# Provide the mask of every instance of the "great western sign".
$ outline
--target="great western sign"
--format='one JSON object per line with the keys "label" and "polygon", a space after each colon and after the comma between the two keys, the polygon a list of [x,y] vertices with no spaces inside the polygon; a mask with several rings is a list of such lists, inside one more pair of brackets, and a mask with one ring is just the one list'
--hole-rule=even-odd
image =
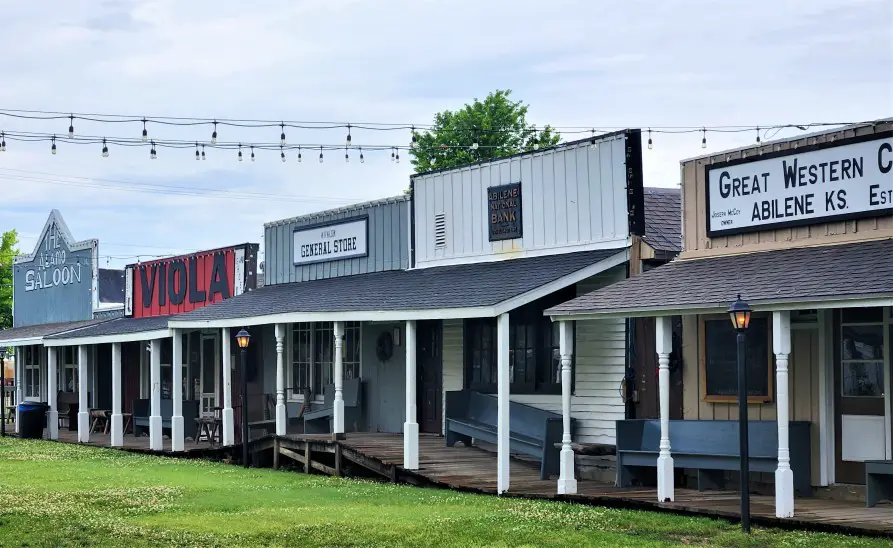
{"label": "great western sign", "polygon": [[707,236],[717,236],[838,220],[893,214],[893,132],[884,132],[784,151],[707,166]]}
{"label": "great western sign", "polygon": [[125,273],[125,315],[135,317],[163,316],[183,313],[230,298],[256,286],[257,244],[246,244],[241,246],[200,252],[193,254],[174,257],[128,266]]}
{"label": "great western sign", "polygon": [[33,252],[16,258],[13,266],[14,326],[19,326],[85,320],[91,319],[98,302],[96,298],[98,269],[97,264],[98,242],[94,240],[74,241],[70,232],[58,211],[52,210]]}
{"label": "great western sign", "polygon": [[294,264],[296,265],[368,256],[368,218],[364,217],[347,221],[303,226],[296,228],[293,235],[294,241]]}

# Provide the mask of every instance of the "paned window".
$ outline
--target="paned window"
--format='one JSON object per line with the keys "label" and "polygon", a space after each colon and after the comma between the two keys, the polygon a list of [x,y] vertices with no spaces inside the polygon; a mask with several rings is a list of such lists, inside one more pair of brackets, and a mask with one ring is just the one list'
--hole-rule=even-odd
{"label": "paned window", "polygon": [[[290,341],[291,371],[291,383],[290,390],[292,399],[298,396],[306,389],[310,389],[314,396],[320,397],[324,394],[325,386],[333,383],[334,353],[334,324],[331,322],[293,323]],[[359,322],[345,322],[342,352],[343,378],[348,379],[361,377],[361,327]]]}

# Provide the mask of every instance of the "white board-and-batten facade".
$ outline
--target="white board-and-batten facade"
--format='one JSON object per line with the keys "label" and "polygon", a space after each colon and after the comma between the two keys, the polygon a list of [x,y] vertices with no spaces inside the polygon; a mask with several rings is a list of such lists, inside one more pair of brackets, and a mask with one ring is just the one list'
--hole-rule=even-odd
{"label": "white board-and-batten facade", "polygon": [[[641,235],[643,218],[640,134],[636,131],[626,131],[601,137],[542,150],[453,169],[414,176],[412,182],[414,205],[413,251],[416,268],[495,261],[605,249],[628,250],[634,235]],[[625,373],[626,322],[621,318],[580,324],[575,333],[574,391],[572,398],[572,414],[576,421],[574,439],[579,443],[614,444],[614,420],[624,419],[624,405],[619,389]],[[467,320],[445,320],[443,324],[443,392],[469,388],[466,360]],[[520,204],[514,204],[521,230],[505,238],[497,232],[491,239],[491,224],[499,222],[499,210],[494,212],[492,203],[504,196],[519,198]],[[628,264],[624,262],[570,285],[573,297],[627,278]],[[561,413],[561,393],[516,393],[513,387],[510,400],[554,412]],[[493,189],[502,192],[502,196],[493,196]]]}

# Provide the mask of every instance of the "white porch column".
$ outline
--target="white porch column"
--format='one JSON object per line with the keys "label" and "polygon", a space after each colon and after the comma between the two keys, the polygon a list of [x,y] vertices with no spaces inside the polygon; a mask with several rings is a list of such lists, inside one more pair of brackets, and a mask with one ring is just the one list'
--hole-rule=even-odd
{"label": "white porch column", "polygon": [[497,422],[497,463],[498,467],[497,480],[497,494],[501,494],[509,490],[510,476],[510,383],[509,354],[510,346],[509,333],[510,329],[509,314],[505,313],[497,317],[497,405],[498,409]]}
{"label": "white porch column", "polygon": [[232,405],[232,364],[230,330],[229,328],[222,328],[222,363],[223,373],[222,377],[223,381],[223,403],[222,426],[223,430],[222,435],[223,445],[229,446],[234,444],[234,415]]}
{"label": "white porch column", "polygon": [[110,444],[113,448],[123,446],[123,427],[122,404],[122,350],[121,343],[113,343],[111,348],[112,370],[112,406]]}
{"label": "white porch column", "polygon": [[182,387],[182,331],[172,328],[172,406],[171,429],[171,451],[184,451],[185,447],[185,436],[184,419],[182,415],[183,392]]}
{"label": "white porch column", "polygon": [[575,494],[577,490],[577,483],[575,477],[574,453],[571,444],[571,397],[572,375],[571,367],[574,343],[573,334],[573,323],[569,321],[561,321],[559,325],[559,333],[561,364],[561,379],[563,426],[562,446],[560,454],[560,474],[558,482],[558,494]]}
{"label": "white porch column", "polygon": [[659,455],[657,463],[658,502],[674,501],[674,465],[670,450],[669,425],[670,381],[669,360],[672,349],[672,324],[671,317],[657,317],[656,322],[656,351],[658,355],[659,371],[659,397],[661,438],[659,446]]}
{"label": "white porch column", "polygon": [[58,392],[57,385],[57,347],[47,347],[48,356],[47,365],[47,396],[49,407],[47,419],[47,425],[48,439],[53,440],[58,440],[58,407],[57,396]]}
{"label": "white porch column", "polygon": [[78,380],[79,404],[77,417],[78,425],[78,440],[81,444],[90,442],[89,424],[89,414],[87,393],[88,389],[88,346],[84,345],[77,346],[78,358]]}
{"label": "white porch column", "polygon": [[344,330],[344,323],[335,321],[334,324],[334,385],[335,391],[333,407],[333,434],[337,437],[344,434],[345,428],[344,412],[343,389],[343,352]]}
{"label": "white porch column", "polygon": [[23,387],[24,369],[24,349],[21,347],[15,347],[14,352],[15,357],[14,361],[15,409],[15,432],[19,434],[20,428],[20,421],[18,405],[23,401],[24,397]]}
{"label": "white porch column", "polygon": [[150,408],[149,427],[150,449],[154,451],[163,451],[162,425],[162,418],[160,414],[161,400],[160,380],[161,372],[161,339],[153,339],[150,343]]}
{"label": "white porch column", "polygon": [[788,370],[791,341],[790,311],[778,311],[773,313],[773,349],[776,360],[776,380],[777,402],[776,408],[778,435],[778,467],[775,474],[776,506],[776,517],[783,518],[789,518],[794,516],[794,498],[793,475],[790,465],[789,436],[789,393]]}
{"label": "white porch column", "polygon": [[284,436],[287,432],[287,421],[285,399],[285,368],[284,341],[286,325],[280,323],[275,325],[275,333],[277,360],[276,377],[276,406],[275,410],[276,432],[276,436]]}
{"label": "white porch column", "polygon": [[417,387],[416,370],[416,321],[407,321],[405,327],[404,342],[406,354],[405,358],[406,362],[406,421],[404,425],[404,468],[410,470],[417,470],[419,466],[419,427],[417,421],[417,412],[416,391]]}

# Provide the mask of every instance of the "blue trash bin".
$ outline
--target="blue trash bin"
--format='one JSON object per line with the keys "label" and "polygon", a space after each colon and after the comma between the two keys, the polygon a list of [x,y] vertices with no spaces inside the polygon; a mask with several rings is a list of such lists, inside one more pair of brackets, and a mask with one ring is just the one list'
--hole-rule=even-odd
{"label": "blue trash bin", "polygon": [[46,403],[40,402],[23,402],[18,405],[19,435],[20,438],[34,439],[42,439],[44,430],[46,423],[46,413],[49,407]]}

